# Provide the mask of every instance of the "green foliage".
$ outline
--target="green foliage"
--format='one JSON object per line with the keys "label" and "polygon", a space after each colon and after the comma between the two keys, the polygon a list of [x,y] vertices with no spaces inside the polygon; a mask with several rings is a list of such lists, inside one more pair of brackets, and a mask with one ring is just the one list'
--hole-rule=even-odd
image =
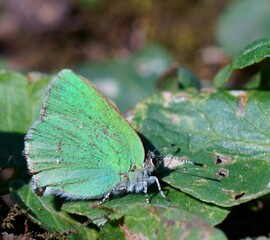
{"label": "green foliage", "polygon": [[[19,73],[4,70],[0,70],[0,75],[0,152],[0,167],[14,170],[13,171],[13,178],[24,178],[26,174],[25,170],[26,164],[24,157],[22,156],[23,146],[23,140],[26,132],[34,120],[38,117],[42,99],[47,85],[50,80],[48,76],[35,73],[31,73],[26,77]],[[8,183],[10,179],[5,180],[7,181],[1,180],[0,185],[0,193],[5,195],[8,191]]]}
{"label": "green foliage", "polygon": [[[207,168],[203,169],[188,167],[188,171],[181,174],[182,165],[170,173],[165,173],[163,180],[169,184],[203,201],[213,203],[219,206],[233,206],[256,198],[270,192],[269,186],[270,156],[268,139],[270,134],[269,130],[270,108],[270,92],[264,92],[224,91],[202,92],[186,90],[175,94],[165,93],[154,95],[138,105],[134,112],[133,124],[138,131],[156,147],[167,145],[173,142],[182,147],[179,155],[191,161],[207,163]],[[225,171],[229,175],[217,181],[220,171]],[[215,164],[218,157],[225,160],[219,164]]]}
{"label": "green foliage", "polygon": [[199,79],[192,73],[188,70],[184,68],[177,65],[173,65],[170,69],[165,72],[162,76],[160,76],[158,83],[157,81],[157,86],[158,90],[163,91],[177,92],[179,89],[192,88],[198,88],[198,90],[201,86]]}
{"label": "green foliage", "polygon": [[[214,78],[214,83],[216,87],[221,87],[225,85],[225,84],[229,79],[231,75],[234,70],[242,69],[252,65],[253,64],[258,63],[270,57],[270,39],[261,39],[256,41],[255,41],[244,48],[237,53],[233,58],[231,63],[223,68],[218,72]],[[269,68],[264,68],[263,74],[269,75],[265,72],[269,72]],[[269,84],[269,79],[264,79],[264,81],[268,81]],[[265,90],[267,89],[262,89]]]}
{"label": "green foliage", "polygon": [[[178,239],[180,235],[192,239],[200,239],[204,238],[211,239],[226,239],[223,233],[218,230],[213,228],[205,222],[193,215],[185,211],[182,211],[177,208],[167,208],[163,206],[148,205],[142,204],[137,204],[124,208],[119,208],[115,211],[117,215],[126,216],[120,231],[118,224],[114,222],[105,225],[100,234],[101,239],[115,239],[114,234],[122,234],[122,238],[127,239],[139,238],[154,239]],[[140,218],[140,221],[136,220]]]}
{"label": "green foliage", "polygon": [[[150,238],[153,233],[152,229],[155,228],[156,238],[162,237],[167,231],[161,230],[165,227],[171,227],[166,234],[183,234],[183,231],[188,231],[190,236],[198,236],[198,231],[204,232],[205,231],[209,232],[209,239],[226,239],[223,234],[200,217],[203,217],[213,224],[216,224],[226,217],[228,211],[209,204],[203,203],[169,187],[164,189],[168,194],[168,201],[157,195],[153,196],[150,205],[145,203],[145,196],[136,194],[114,199],[105,203],[98,208],[96,201],[65,201],[56,197],[48,196],[37,197],[33,192],[31,184],[27,185],[20,181],[14,181],[11,187],[11,192],[13,200],[26,210],[29,217],[34,221],[57,236],[66,235],[67,230],[73,233],[67,236],[70,239],[87,239],[97,239],[97,228],[92,223],[87,227],[82,227],[84,218],[78,218],[74,219],[74,214],[84,216],[86,216],[99,226],[103,226],[100,233],[101,239],[105,238],[114,239],[120,234],[122,240],[127,233],[125,228],[129,229],[129,234],[134,235],[141,235]],[[163,225],[165,220],[170,226]],[[123,224],[121,219],[125,219]],[[179,224],[183,227],[179,229]]]}
{"label": "green foliage", "polygon": [[[1,167],[5,167],[11,155],[13,160],[9,162],[8,168],[18,169],[12,177],[1,185],[2,190],[11,181],[10,190],[12,198],[26,213],[31,219],[56,236],[66,236],[71,239],[82,238],[99,239],[122,239],[129,237],[145,237],[157,239],[169,239],[186,234],[191,238],[203,238],[198,234],[207,233],[207,239],[226,239],[222,232],[213,227],[224,220],[233,206],[264,196],[269,196],[270,169],[269,162],[269,136],[270,92],[260,90],[264,84],[259,84],[260,88],[249,91],[238,91],[219,89],[198,90],[199,86],[195,77],[183,69],[177,68],[176,75],[163,78],[158,91],[137,104],[133,111],[131,124],[138,131],[147,151],[162,146],[176,143],[181,149],[176,155],[185,159],[206,164],[206,168],[190,165],[182,165],[170,158],[157,172],[167,199],[162,198],[154,185],[149,189],[150,204],[146,204],[144,194],[130,194],[112,199],[99,206],[96,201],[73,201],[51,196],[38,196],[33,193],[31,183],[26,177],[25,160],[20,155],[23,149],[23,136],[37,117],[45,87],[48,83],[48,76],[31,74],[26,77],[15,72],[1,71],[0,78],[0,116],[1,120],[0,161]],[[234,57],[232,63],[216,77],[215,84],[222,87],[235,69],[241,69],[268,58],[269,54],[269,40],[264,39],[246,47]],[[174,155],[174,148],[169,147],[159,149],[161,154]],[[260,80],[269,83],[266,73]],[[86,228],[83,224],[87,219],[92,220]],[[159,77],[156,73],[152,75],[152,79]],[[133,84],[129,91],[136,89]],[[143,83],[137,85],[142,89]],[[180,79],[186,79],[183,83]]]}
{"label": "green foliage", "polygon": [[[153,186],[150,191],[151,197],[151,205],[163,206],[167,208],[177,208],[197,215],[198,218],[202,218],[206,220],[209,224],[215,225],[223,221],[229,212],[229,209],[220,207],[210,204],[202,202],[197,199],[190,196],[180,191],[169,186],[162,187],[165,193],[166,193],[167,199],[164,199],[156,190],[156,186]],[[83,201],[67,202],[63,204],[62,209],[63,210],[72,214],[78,214],[89,218],[94,220],[97,225],[102,225],[108,220],[104,217],[120,208],[124,209],[131,206],[135,204],[140,204],[147,205],[145,202],[145,196],[142,194],[130,194],[123,197],[119,198],[112,199],[104,204],[98,208],[97,205],[98,201],[92,202]],[[92,206],[91,208],[88,206]]]}
{"label": "green foliage", "polygon": [[12,199],[22,207],[26,212],[29,217],[35,222],[40,225],[44,228],[52,233],[56,236],[61,234],[64,235],[66,231],[71,231],[77,228],[79,228],[68,238],[73,239],[93,239],[97,238],[97,232],[95,229],[85,228],[81,228],[81,223],[73,219],[65,212],[60,210],[61,200],[57,199],[52,196],[38,197],[32,190],[31,184],[26,185],[23,181],[13,181],[10,187]]}

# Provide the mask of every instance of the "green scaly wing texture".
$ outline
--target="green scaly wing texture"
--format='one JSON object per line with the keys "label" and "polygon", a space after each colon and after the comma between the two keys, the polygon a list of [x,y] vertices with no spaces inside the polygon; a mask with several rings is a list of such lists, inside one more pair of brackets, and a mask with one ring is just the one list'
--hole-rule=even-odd
{"label": "green scaly wing texture", "polygon": [[25,153],[30,171],[34,176],[35,184],[39,187],[48,187],[59,194],[59,191],[68,197],[79,198],[93,198],[100,197],[121,181],[120,174],[127,173],[132,167],[141,168],[144,160],[144,150],[140,139],[137,134],[119,112],[95,88],[89,81],[69,70],[62,70],[51,82],[47,90],[44,98],[40,116],[40,120],[35,122],[28,132],[25,143]]}

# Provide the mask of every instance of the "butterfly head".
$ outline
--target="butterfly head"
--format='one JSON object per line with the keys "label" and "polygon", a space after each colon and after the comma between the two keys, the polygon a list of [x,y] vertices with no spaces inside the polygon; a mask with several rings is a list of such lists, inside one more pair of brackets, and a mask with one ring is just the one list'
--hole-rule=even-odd
{"label": "butterfly head", "polygon": [[153,151],[148,151],[146,161],[145,159],[144,165],[145,167],[150,166],[155,170],[160,166],[163,165],[164,156],[162,155],[158,155]]}
{"label": "butterfly head", "polygon": [[[194,165],[199,166],[205,168],[206,166],[206,164],[194,162],[186,159],[184,158],[171,157],[164,155],[160,155],[156,153],[160,148],[169,147],[174,147],[177,145],[175,144],[171,144],[168,146],[164,146],[157,148],[153,151],[148,151],[147,157],[144,163],[144,167],[146,168],[146,167],[153,170],[157,170],[158,167],[164,165],[164,162],[166,162],[166,160],[169,160],[169,164],[174,160],[178,161],[180,164],[180,162]],[[178,148],[175,153],[179,152],[180,150],[180,148]]]}

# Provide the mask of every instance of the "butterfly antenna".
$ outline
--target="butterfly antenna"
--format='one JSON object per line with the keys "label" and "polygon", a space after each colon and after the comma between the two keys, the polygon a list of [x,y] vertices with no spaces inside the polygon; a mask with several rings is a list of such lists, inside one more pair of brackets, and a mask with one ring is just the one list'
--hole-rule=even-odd
{"label": "butterfly antenna", "polygon": [[199,163],[191,161],[184,159],[179,158],[179,160],[185,163],[193,165],[198,166],[205,168],[207,167],[207,165],[202,163]]}
{"label": "butterfly antenna", "polygon": [[176,145],[177,144],[173,143],[172,144],[161,146],[155,149],[153,152],[154,153],[160,149],[162,148],[171,147],[175,147]]}
{"label": "butterfly antenna", "polygon": [[[175,152],[173,156],[171,158],[170,162],[168,163],[168,167],[169,166],[172,160],[175,159],[176,159],[182,162],[193,165],[198,166],[205,168],[207,167],[207,165],[202,163],[198,163],[193,161],[191,161],[181,158],[175,157],[176,154],[181,151],[180,146]],[[178,145],[174,143],[171,144],[167,145],[156,148],[153,152],[154,153],[159,149],[167,147],[174,147]],[[164,155],[163,157],[165,157]]]}
{"label": "butterfly antenna", "polygon": [[6,169],[7,167],[8,169],[8,166],[11,161],[13,156],[10,156],[8,159],[6,164],[0,169],[0,173]]}

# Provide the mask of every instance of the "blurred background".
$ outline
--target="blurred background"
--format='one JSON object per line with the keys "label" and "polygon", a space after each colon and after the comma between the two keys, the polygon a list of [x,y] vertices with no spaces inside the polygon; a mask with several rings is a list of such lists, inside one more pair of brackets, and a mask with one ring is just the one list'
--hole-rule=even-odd
{"label": "blurred background", "polygon": [[[46,0],[1,0],[0,5],[0,69],[7,69],[27,73],[28,79],[41,78],[42,73],[53,74],[64,68],[70,68],[93,81],[104,94],[115,102],[122,113],[126,113],[140,100],[153,93],[156,88],[156,83],[172,72],[185,75],[193,73],[200,86],[211,86],[213,76],[224,66],[230,62],[232,56],[243,47],[257,39],[261,38],[270,37],[270,0],[252,0],[154,0]],[[249,232],[253,227],[254,219],[262,219],[255,224],[261,227],[264,223],[269,227],[261,209],[261,204],[256,201],[249,205],[242,205],[226,219],[221,228],[230,231],[244,230]],[[25,132],[29,125],[27,121],[22,121],[22,116],[30,111],[26,111],[20,107],[14,122],[23,124],[23,130],[11,137],[8,131],[7,135],[2,134],[2,149],[9,149],[1,155],[9,161],[15,151],[7,148],[13,144],[17,152],[14,157],[21,158],[23,140]],[[235,88],[240,87],[243,82],[253,69],[249,68],[235,73],[229,86]],[[18,100],[23,93],[18,89],[15,94]],[[253,214],[244,215],[248,208]],[[242,218],[238,221],[231,221],[237,217]],[[19,139],[17,145],[15,139]]]}
{"label": "blurred background", "polygon": [[244,46],[256,39],[269,36],[270,4],[268,0],[255,1],[251,0],[237,0],[233,1],[219,0],[177,0],[159,1],[147,0],[143,1],[135,0],[126,1],[122,0],[2,0],[0,4],[0,67],[24,72],[35,71],[50,73],[56,72],[63,68],[70,68],[94,81],[103,92],[117,104],[123,113],[132,108],[137,101],[150,94],[154,88],[154,84],[165,71],[176,66],[184,67],[197,75],[204,86],[209,85],[213,76],[220,68],[228,63],[232,55]]}
{"label": "blurred background", "polygon": [[150,45],[157,44],[177,61],[184,64],[192,70],[196,71],[203,78],[211,78],[211,73],[204,69],[203,64],[209,63],[209,59],[205,59],[204,52],[210,47],[216,46],[215,33],[218,18],[229,1],[200,0],[184,1],[175,0],[165,1],[156,1],[148,0],[144,1],[132,0],[128,1],[118,0],[109,1],[105,0],[24,0],[20,1],[12,0],[3,0],[1,6],[0,31],[0,52],[3,66],[18,70],[27,70],[50,71],[69,66],[75,67],[79,64],[89,64],[108,59],[120,59],[124,60]]}

